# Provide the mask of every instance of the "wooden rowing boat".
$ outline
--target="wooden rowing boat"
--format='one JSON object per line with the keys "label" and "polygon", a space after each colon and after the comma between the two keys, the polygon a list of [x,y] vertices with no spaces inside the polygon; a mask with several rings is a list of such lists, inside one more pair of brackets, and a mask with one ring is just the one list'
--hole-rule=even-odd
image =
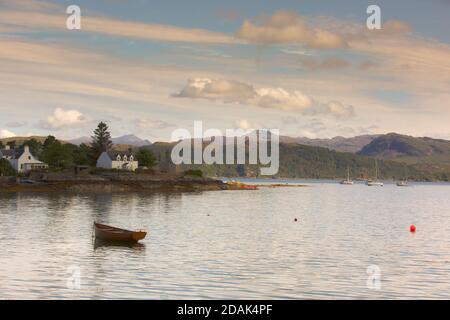
{"label": "wooden rowing boat", "polygon": [[258,190],[258,187],[254,185],[241,185],[239,188],[239,189],[244,190]]}
{"label": "wooden rowing boat", "polygon": [[95,237],[98,239],[109,241],[135,242],[144,239],[147,233],[143,231],[132,231],[118,228],[94,222]]}

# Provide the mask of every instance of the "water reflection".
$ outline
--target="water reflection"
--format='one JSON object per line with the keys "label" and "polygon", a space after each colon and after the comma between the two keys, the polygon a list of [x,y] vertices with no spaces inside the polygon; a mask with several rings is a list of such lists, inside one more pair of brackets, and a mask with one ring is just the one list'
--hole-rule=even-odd
{"label": "water reflection", "polygon": [[94,250],[99,248],[106,247],[131,248],[129,249],[144,250],[145,248],[145,244],[138,242],[116,241],[112,241],[97,239],[96,238],[93,242],[94,246]]}
{"label": "water reflection", "polygon": [[[421,185],[406,189],[388,185],[375,190],[359,184],[347,189],[335,184],[316,184],[308,188],[265,188],[252,192],[228,191],[196,193],[124,194],[98,194],[76,195],[52,194],[0,194],[0,243],[2,250],[0,257],[0,298],[213,298],[267,299],[275,298],[450,298],[450,208],[449,187]],[[144,229],[149,233],[142,242],[134,246],[100,243],[92,238],[93,220],[131,230]],[[377,265],[381,271],[381,290],[370,290],[367,286],[367,266]],[[79,291],[67,289],[68,270],[74,266],[79,267],[82,279]],[[409,233],[409,224],[414,224],[419,228],[414,236]]]}

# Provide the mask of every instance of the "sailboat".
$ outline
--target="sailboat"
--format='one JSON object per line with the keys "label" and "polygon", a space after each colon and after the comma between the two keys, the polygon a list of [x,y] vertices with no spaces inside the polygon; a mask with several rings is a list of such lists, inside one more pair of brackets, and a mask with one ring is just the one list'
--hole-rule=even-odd
{"label": "sailboat", "polygon": [[382,181],[378,181],[378,164],[377,160],[375,160],[375,164],[376,170],[375,180],[368,180],[367,182],[367,186],[377,186],[381,187],[385,185],[384,184]]}
{"label": "sailboat", "polygon": [[[397,186],[402,187],[407,187],[412,186],[409,183],[407,178],[406,178],[402,180],[401,180],[396,183]],[[406,171],[404,168],[405,174],[404,174],[406,177]]]}
{"label": "sailboat", "polygon": [[352,185],[355,183],[351,180],[350,179],[350,174],[349,167],[347,167],[347,178],[346,180],[342,180],[340,183],[340,184],[345,185]]}

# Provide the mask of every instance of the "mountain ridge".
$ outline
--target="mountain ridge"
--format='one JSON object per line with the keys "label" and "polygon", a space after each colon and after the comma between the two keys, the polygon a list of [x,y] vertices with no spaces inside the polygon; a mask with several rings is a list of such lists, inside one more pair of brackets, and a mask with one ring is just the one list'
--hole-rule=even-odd
{"label": "mountain ridge", "polygon": [[[129,145],[139,147],[152,144],[153,143],[146,139],[143,139],[133,134],[126,134],[128,135],[123,135],[118,137],[110,138],[113,143],[113,144],[120,145]],[[77,145],[79,145],[83,143],[87,144],[91,143],[92,139],[92,138],[87,136],[83,136],[78,138],[67,140],[67,142]]]}

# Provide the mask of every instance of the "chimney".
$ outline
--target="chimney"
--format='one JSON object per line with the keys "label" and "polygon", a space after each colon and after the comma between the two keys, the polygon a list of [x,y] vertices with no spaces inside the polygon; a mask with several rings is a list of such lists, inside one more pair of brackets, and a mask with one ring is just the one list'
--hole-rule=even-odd
{"label": "chimney", "polygon": [[10,146],[8,145],[6,145],[5,148],[5,150],[10,150]]}
{"label": "chimney", "polygon": [[28,145],[24,145],[24,152],[29,153],[29,146]]}

